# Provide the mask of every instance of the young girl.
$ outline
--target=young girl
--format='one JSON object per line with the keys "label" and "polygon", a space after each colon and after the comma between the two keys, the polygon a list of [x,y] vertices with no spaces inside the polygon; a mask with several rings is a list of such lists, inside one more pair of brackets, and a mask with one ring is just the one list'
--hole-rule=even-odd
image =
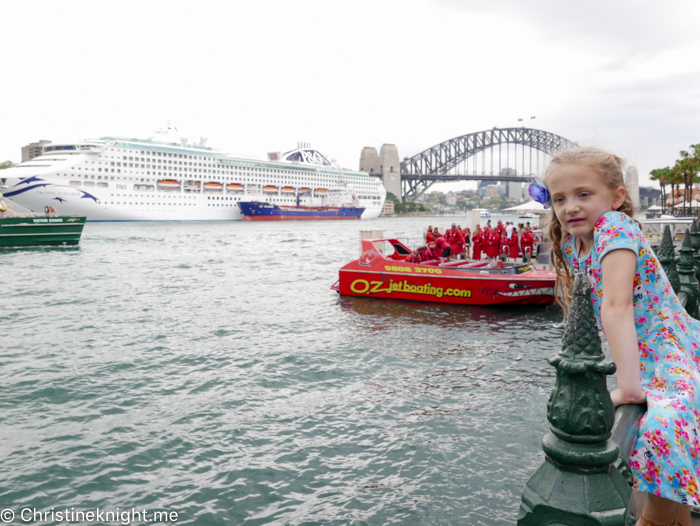
{"label": "young girl", "polygon": [[629,464],[633,472],[635,489],[648,493],[638,526],[678,524],[690,526],[690,506],[700,505],[700,443],[698,439],[698,422],[700,415],[700,382],[700,322],[692,319],[681,306],[663,270],[633,218],[633,205],[624,185],[621,158],[591,147],[561,152],[553,158],[545,173],[544,184],[531,185],[531,195],[544,204],[551,204],[547,230],[552,243],[552,259],[557,275],[557,289],[569,304],[574,273],[582,272],[588,275],[591,285],[594,309],[608,341],[617,370],[619,388],[610,392],[614,405],[647,402],[647,411],[640,421],[639,433]]}

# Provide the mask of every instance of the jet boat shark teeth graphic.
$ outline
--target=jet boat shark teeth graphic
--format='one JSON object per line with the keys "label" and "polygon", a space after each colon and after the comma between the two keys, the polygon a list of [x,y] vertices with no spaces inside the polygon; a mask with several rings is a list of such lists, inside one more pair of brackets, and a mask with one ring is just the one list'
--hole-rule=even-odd
{"label": "jet boat shark teeth graphic", "polygon": [[498,295],[510,297],[518,297],[542,295],[554,295],[554,287],[532,288],[522,284],[514,283],[510,283],[508,288],[513,289],[513,292],[497,291]]}

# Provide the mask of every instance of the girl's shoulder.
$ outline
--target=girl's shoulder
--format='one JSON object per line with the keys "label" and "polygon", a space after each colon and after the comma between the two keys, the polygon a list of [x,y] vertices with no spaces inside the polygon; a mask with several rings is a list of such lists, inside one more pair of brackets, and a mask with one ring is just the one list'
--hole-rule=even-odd
{"label": "girl's shoulder", "polygon": [[631,217],[624,213],[617,211],[612,211],[603,214],[595,224],[595,233],[606,231],[613,231],[617,229],[628,231],[635,231],[641,233],[638,225]]}
{"label": "girl's shoulder", "polygon": [[561,245],[562,253],[567,262],[571,265],[574,255],[573,256],[574,244],[574,237],[569,233],[563,240]]}
{"label": "girl's shoulder", "polygon": [[595,225],[594,234],[594,244],[600,257],[611,249],[616,248],[629,248],[636,251],[643,240],[643,235],[637,223],[630,217],[622,212],[612,211],[602,215]]}

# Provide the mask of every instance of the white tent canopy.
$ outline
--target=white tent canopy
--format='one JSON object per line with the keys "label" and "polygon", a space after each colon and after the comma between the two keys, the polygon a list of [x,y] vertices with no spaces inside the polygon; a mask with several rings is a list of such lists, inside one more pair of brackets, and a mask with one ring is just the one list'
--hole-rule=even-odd
{"label": "white tent canopy", "polygon": [[547,211],[542,204],[532,200],[523,204],[501,210],[504,212],[514,211],[515,212],[527,212],[544,213]]}

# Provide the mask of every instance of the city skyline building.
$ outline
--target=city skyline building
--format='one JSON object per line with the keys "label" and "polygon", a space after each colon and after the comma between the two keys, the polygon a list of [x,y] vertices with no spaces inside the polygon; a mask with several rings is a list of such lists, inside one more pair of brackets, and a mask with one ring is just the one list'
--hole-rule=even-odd
{"label": "city skyline building", "polygon": [[52,142],[53,141],[47,140],[41,140],[34,143],[30,143],[26,145],[21,148],[21,162],[25,162],[35,158],[42,154],[43,146]]}

